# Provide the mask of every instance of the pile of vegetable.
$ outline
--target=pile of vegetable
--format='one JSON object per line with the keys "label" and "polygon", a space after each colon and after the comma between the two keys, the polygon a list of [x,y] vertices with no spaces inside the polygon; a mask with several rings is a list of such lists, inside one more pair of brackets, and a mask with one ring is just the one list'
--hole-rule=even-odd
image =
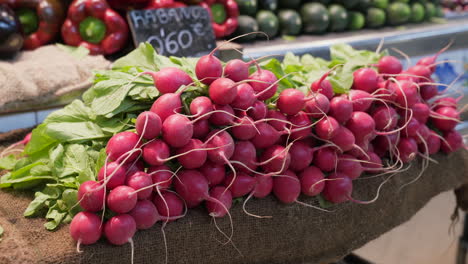
{"label": "pile of vegetable", "polygon": [[[435,17],[444,17],[443,10],[438,1],[420,0],[330,0],[311,1],[291,0],[237,0],[241,14],[238,19],[239,26],[236,32],[237,35],[258,31],[266,32],[270,39],[276,36],[293,36],[303,34],[322,34],[326,32],[335,32],[357,30],[364,28],[380,28],[384,26],[397,26],[409,23],[420,23],[424,21],[430,21]],[[245,41],[254,40],[255,36],[251,37]],[[265,38],[259,34],[258,38]]]}
{"label": "pile of vegetable", "polygon": [[[323,211],[330,205],[345,202],[370,203],[376,200],[360,201],[352,198],[353,181],[365,174],[371,173],[383,179],[382,185],[414,159],[421,157],[423,167],[420,175],[408,180],[408,184],[417,181],[431,159],[429,155],[439,152],[450,153],[463,146],[462,137],[454,128],[460,122],[456,99],[439,93],[431,76],[435,69],[437,55],[421,59],[415,66],[404,69],[398,59],[383,52],[360,51],[343,44],[330,47],[331,61],[305,55],[301,57],[288,53],[282,62],[276,59],[246,62],[236,59],[223,63],[211,53],[198,59],[159,56],[149,44],[143,44],[130,54],[116,61],[111,70],[96,72],[93,86],[78,100],[53,113],[24,140],[3,151],[0,168],[10,171],[0,178],[0,188],[35,191],[35,198],[24,212],[25,217],[45,216],[47,230],[53,230],[63,223],[70,223],[70,234],[78,244],[94,244],[103,236],[112,244],[120,245],[131,242],[136,231],[151,228],[158,220],[163,226],[186,215],[188,209],[204,205],[209,217],[218,218],[228,215],[234,199],[240,199],[245,205],[252,197],[263,198],[271,194],[284,204],[297,203]],[[300,201],[307,196],[316,198],[319,203],[310,204]]]}
{"label": "pile of vegetable", "polygon": [[441,0],[443,7],[447,9],[452,11],[459,12],[468,11],[468,1],[464,0]]}

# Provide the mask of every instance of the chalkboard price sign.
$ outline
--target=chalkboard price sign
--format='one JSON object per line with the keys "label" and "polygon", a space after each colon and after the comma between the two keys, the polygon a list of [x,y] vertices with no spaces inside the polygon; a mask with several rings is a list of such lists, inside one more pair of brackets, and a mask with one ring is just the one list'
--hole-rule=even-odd
{"label": "chalkboard price sign", "polygon": [[161,55],[185,57],[198,57],[207,54],[216,47],[215,39],[208,12],[204,8],[197,6],[192,7],[174,8],[167,8],[144,10],[133,10],[127,13],[127,17],[136,47],[140,42],[149,42]]}

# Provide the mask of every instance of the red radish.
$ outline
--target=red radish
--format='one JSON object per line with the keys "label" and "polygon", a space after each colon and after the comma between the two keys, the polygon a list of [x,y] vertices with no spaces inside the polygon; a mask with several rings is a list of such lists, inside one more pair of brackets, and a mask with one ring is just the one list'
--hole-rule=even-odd
{"label": "red radish", "polygon": [[[181,155],[177,158],[180,165],[187,169],[193,169],[201,167],[205,162],[207,158],[207,152],[204,148],[204,143],[197,139],[190,139],[189,143],[180,148],[176,151],[178,155]],[[183,155],[180,154],[186,153]]]}
{"label": "red radish", "polygon": [[237,108],[242,110],[246,110],[253,105],[256,100],[257,102],[257,98],[253,89],[248,83],[242,83],[237,86],[237,93],[236,97],[232,103],[231,104],[232,107]]}
{"label": "red radish", "polygon": [[402,71],[396,78],[397,81],[407,81],[413,83],[415,83],[419,78],[416,76],[409,75],[408,72],[404,71]]}
{"label": "red radish", "polygon": [[273,192],[276,198],[282,202],[287,204],[291,203],[296,202],[301,192],[301,186],[300,181],[294,172],[287,170],[280,176],[275,176],[273,180]]}
{"label": "red radish", "polygon": [[425,82],[430,80],[430,77],[432,74],[431,70],[426,66],[424,65],[416,65],[409,68],[408,68],[406,72],[411,75],[419,76],[420,77],[416,79],[416,82]]}
{"label": "red radish", "polygon": [[29,133],[25,136],[21,142],[23,145],[27,145],[30,141],[32,136],[32,132]]}
{"label": "red radish", "polygon": [[261,122],[256,125],[259,132],[255,136],[251,141],[255,146],[257,149],[266,148],[273,145],[278,141],[280,137],[280,133],[278,131],[268,124],[263,122]]}
{"label": "red radish", "polygon": [[70,227],[70,234],[73,239],[78,242],[77,248],[81,244],[88,245],[93,244],[97,242],[101,236],[102,232],[101,224],[101,220],[98,216],[93,213],[89,212],[80,212],[74,216],[71,222]]}
{"label": "red radish", "polygon": [[235,118],[234,111],[231,106],[227,105],[214,105],[214,107],[213,107],[215,111],[224,111],[222,112],[216,112],[212,113],[209,119],[209,122],[214,125],[219,126],[224,126],[229,125],[233,123]]}
{"label": "red radish", "polygon": [[107,198],[107,204],[109,208],[113,211],[117,213],[126,213],[132,210],[135,206],[137,202],[137,194],[134,189],[128,186],[119,186],[111,191]]}
{"label": "red radish", "polygon": [[227,174],[225,179],[224,180],[224,186],[229,189],[232,195],[232,197],[236,198],[241,197],[249,193],[253,190],[254,187],[256,182],[255,178],[250,176],[245,173],[241,172],[238,172],[235,179],[233,174],[231,173]]}
{"label": "red radish", "polygon": [[[415,118],[411,118],[404,129],[401,131],[401,135],[404,137],[412,137],[416,136],[421,126],[421,125]],[[403,121],[405,120],[401,120],[400,122],[402,126],[404,122]]]}
{"label": "red radish", "polygon": [[334,117],[325,117],[317,123],[315,127],[315,131],[318,137],[322,139],[328,140],[336,136],[340,127],[340,126]]}
{"label": "red radish", "polygon": [[[311,90],[317,93],[318,93],[325,95],[330,101],[333,97],[334,93],[333,88],[329,80],[327,80],[322,77],[322,78],[312,83],[310,89],[311,87]],[[323,76],[325,77],[329,74],[327,74]]]}
{"label": "red radish", "polygon": [[129,215],[132,216],[136,224],[136,227],[141,230],[148,229],[152,227],[159,219],[160,221],[160,217],[155,205],[150,201],[148,200],[140,200],[142,201],[138,201],[134,208],[129,212]]}
{"label": "red radish", "polygon": [[362,162],[362,167],[363,167],[365,171],[369,172],[376,173],[381,171],[383,167],[382,161],[378,155],[373,152],[369,151],[368,150],[367,154],[369,157],[370,158],[365,158],[365,160],[366,161]]}
{"label": "red radish", "polygon": [[[434,97],[438,94],[438,90],[436,85],[430,84],[420,85],[420,94],[422,98],[423,99],[427,101]],[[433,83],[432,79],[428,81]]]}
{"label": "red radish", "polygon": [[368,110],[372,104],[373,98],[368,92],[360,90],[350,90],[348,96],[349,100],[352,102],[353,110],[354,111],[360,111],[364,112]]}
{"label": "red radish", "polygon": [[379,99],[386,100],[390,102],[394,102],[396,99],[397,94],[396,93],[397,88],[398,90],[398,85],[394,82],[390,80],[386,80],[388,81],[383,82],[381,87],[379,89],[374,92],[376,98],[377,96]]}
{"label": "red radish", "polygon": [[366,153],[369,149],[370,145],[370,140],[363,140],[357,141],[356,139],[355,145],[351,150],[346,153],[349,154],[353,156],[358,158],[362,158],[365,157]]}
{"label": "red radish", "polygon": [[173,174],[168,166],[164,165],[159,165],[161,166],[153,166],[148,169],[148,174],[151,175],[152,180],[154,185],[155,184],[159,184],[157,186],[158,189],[167,189],[171,187]]}
{"label": "red radish", "polygon": [[210,130],[209,121],[207,120],[199,120],[193,123],[193,138],[202,139],[208,134]]}
{"label": "red radish", "polygon": [[290,135],[291,139],[301,139],[306,138],[312,134],[312,128],[311,130],[312,122],[308,114],[302,111],[299,112],[299,113],[294,116],[289,116],[288,120],[293,125],[288,127],[292,130]]}
{"label": "red radish", "polygon": [[146,144],[143,148],[143,154],[142,156],[145,161],[146,162],[151,165],[155,166],[164,164],[168,159],[170,155],[170,149],[168,145],[162,140],[155,140],[151,142]]}
{"label": "red radish", "polygon": [[175,182],[174,186],[176,191],[186,203],[188,208],[191,208],[195,207],[205,200],[210,200],[208,189],[208,183],[206,179],[199,171],[195,170],[184,170],[178,173],[178,177]]}
{"label": "red radish", "polygon": [[225,131],[215,129],[210,132],[207,136],[207,140],[205,143],[207,147],[211,149],[207,151],[209,160],[215,163],[220,164],[224,164],[228,163],[228,161],[232,156],[234,152],[234,141],[230,135],[230,134]]}
{"label": "red radish", "polygon": [[291,161],[291,157],[287,148],[279,145],[274,145],[267,148],[262,154],[260,158],[261,166],[265,172],[270,173],[280,174],[288,169]]}
{"label": "red radish", "polygon": [[451,153],[463,147],[464,147],[463,139],[460,133],[454,130],[447,132],[444,133],[444,140],[441,145],[441,150],[446,153]]}
{"label": "red radish", "polygon": [[377,88],[378,84],[378,76],[376,71],[370,68],[361,68],[353,72],[354,81],[353,82],[353,89],[366,91],[366,92],[370,93],[374,92]]}
{"label": "red radish", "polygon": [[411,161],[416,158],[417,153],[418,149],[416,141],[414,139],[410,138],[402,137],[404,138],[401,138],[397,146],[397,147],[399,154],[399,158],[400,158],[402,162],[406,163]]}
{"label": "red radish", "polygon": [[334,170],[336,168],[337,160],[337,153],[331,148],[329,147],[325,147],[327,148],[321,148],[316,151],[314,157],[313,163],[319,168],[323,171],[329,172]]}
{"label": "red radish", "polygon": [[225,177],[225,166],[221,164],[216,164],[208,160],[205,163],[199,170],[207,180],[210,188],[211,187],[218,185],[223,182],[223,181]]}
{"label": "red radish", "polygon": [[[268,110],[266,119],[271,119],[273,120],[268,120],[268,124],[270,125],[278,131],[282,131],[281,132],[285,130],[287,123],[287,117],[280,112],[275,110]],[[283,121],[278,121],[278,120],[282,120]]]}
{"label": "red radish", "polygon": [[436,100],[433,104],[432,107],[436,110],[443,107],[451,107],[455,109],[457,108],[458,99],[450,97],[447,97]]}
{"label": "red radish", "polygon": [[356,139],[356,141],[364,141],[369,139],[375,131],[375,122],[373,118],[368,114],[364,112],[353,112],[353,113],[350,119],[347,123],[346,126],[354,135]]}
{"label": "red radish", "polygon": [[394,129],[397,125],[398,119],[398,115],[396,111],[393,107],[387,106],[381,106],[374,109],[372,116],[375,122],[375,129],[379,130],[380,131],[390,131]]}
{"label": "red radish", "polygon": [[234,152],[231,158],[231,161],[236,161],[241,163],[249,168],[250,169],[248,169],[241,165],[237,164],[233,164],[234,167],[240,171],[244,171],[255,170],[257,167],[256,163],[257,165],[256,151],[255,146],[249,141],[237,141],[235,144]]}
{"label": "red radish", "polygon": [[270,71],[262,69],[258,69],[258,70],[251,74],[248,79],[251,80],[249,83],[252,87],[257,95],[260,95],[256,98],[263,101],[268,99],[272,97],[276,93],[278,85],[276,83],[278,80],[276,76]]}
{"label": "red radish", "polygon": [[185,145],[189,142],[193,135],[193,125],[191,121],[186,117],[182,115],[178,114],[173,114],[167,118],[163,123],[162,128],[162,133],[164,141],[171,146],[176,148],[181,147]]}
{"label": "red radish", "polygon": [[425,140],[425,144],[421,142],[418,146],[419,149],[421,153],[426,153],[427,150],[427,154],[431,155],[436,153],[439,152],[441,145],[441,140],[435,131],[430,131],[430,133],[426,141]]}
{"label": "red radish", "polygon": [[122,214],[115,216],[108,220],[105,224],[104,229],[104,233],[107,239],[111,244],[116,245],[122,245],[128,242],[132,243],[132,238],[136,231],[136,223],[134,219],[130,215],[126,214]]}
{"label": "red radish", "polygon": [[233,59],[226,63],[225,67],[224,68],[224,75],[235,82],[238,82],[247,79],[249,76],[249,63],[247,63],[239,59]]}
{"label": "red radish", "polygon": [[136,133],[125,131],[127,132],[122,132],[118,133],[111,137],[106,146],[106,152],[111,160],[116,161],[120,158],[124,160],[127,163],[131,162],[138,158],[139,152],[134,150],[139,147],[139,137]]}
{"label": "red radish", "polygon": [[439,51],[434,55],[429,57],[424,57],[417,62],[417,65],[423,65],[429,67],[432,73],[434,72],[436,67],[435,62],[440,54],[444,52],[451,46],[453,41],[451,41],[451,42]]}
{"label": "red radish", "polygon": [[314,94],[305,104],[304,110],[307,114],[313,118],[320,118],[327,114],[329,110],[330,106],[329,104],[330,104],[329,100],[325,95],[321,94]]}
{"label": "red radish", "polygon": [[440,130],[445,131],[449,131],[454,129],[460,119],[460,115],[458,111],[451,107],[446,107],[448,106],[444,107],[438,108],[432,116],[431,120],[435,127]]}
{"label": "red radish", "polygon": [[311,163],[313,159],[314,153],[314,151],[312,147],[306,143],[302,141],[298,141],[294,142],[290,149],[289,153],[291,157],[290,162],[289,169],[290,169],[296,172],[300,171],[308,167]]}
{"label": "red radish", "polygon": [[219,218],[225,216],[228,212],[232,205],[232,197],[231,192],[224,187],[220,186],[219,186],[212,188],[209,193],[211,197],[212,197],[220,202],[220,203],[215,202],[211,201],[206,201],[206,207],[208,211],[210,216],[213,217]]}
{"label": "red radish", "polygon": [[267,196],[272,192],[273,186],[273,177],[260,175],[258,175],[254,178],[256,178],[256,183],[252,193],[254,197],[259,198],[263,198]]}
{"label": "red radish", "polygon": [[138,115],[136,122],[136,129],[137,133],[143,137],[145,139],[153,139],[159,136],[161,129],[162,123],[160,117],[156,114],[152,112],[148,111],[145,111]]}
{"label": "red radish", "polygon": [[126,168],[126,174],[127,176],[137,172],[140,171],[144,171],[145,169],[144,164],[142,160],[139,160],[137,161],[127,165]]}
{"label": "red radish", "polygon": [[383,56],[379,61],[377,66],[378,68],[379,73],[384,74],[398,74],[402,71],[403,67],[399,59],[393,56]]}
{"label": "red radish", "polygon": [[130,175],[126,178],[126,182],[125,184],[130,187],[137,191],[137,196],[138,200],[142,200],[147,199],[151,196],[152,192],[152,188],[145,188],[152,185],[153,183],[151,176],[146,173],[142,171],[140,171]]}
{"label": "red radish", "polygon": [[218,78],[210,84],[209,89],[209,96],[212,101],[217,104],[224,105],[230,104],[231,103],[236,99],[237,93],[237,84],[233,81],[231,79],[225,78]]}
{"label": "red radish", "polygon": [[418,131],[416,136],[415,139],[418,144],[421,143],[423,142],[421,141],[425,141],[429,138],[430,134],[430,130],[426,125],[422,124],[421,124]]}
{"label": "red radish", "polygon": [[175,93],[180,87],[184,85],[186,86],[192,83],[193,81],[192,79],[187,73],[180,69],[175,67],[166,67],[157,72],[144,72],[140,74],[147,74],[151,75],[154,81],[155,88],[162,94],[169,93]]}
{"label": "red radish", "polygon": [[195,72],[198,79],[204,84],[209,85],[217,79],[221,77],[223,72],[223,67],[221,61],[212,54],[216,49],[209,54],[201,57],[197,62],[195,68]]}
{"label": "red radish", "polygon": [[331,99],[330,104],[329,116],[335,118],[338,122],[343,124],[344,123],[348,121],[353,111],[353,106],[352,102],[347,99],[347,98],[343,96],[338,96],[340,97],[335,97]]}
{"label": "red radish", "polygon": [[413,112],[413,117],[422,124],[426,124],[430,114],[430,109],[428,105],[424,103],[417,103],[411,108]]}
{"label": "red radish", "polygon": [[200,120],[208,119],[211,116],[207,115],[205,115],[213,110],[213,104],[210,98],[205,96],[200,96],[195,98],[194,98],[190,104],[190,112],[193,116],[194,117],[200,117]]}
{"label": "red radish", "polygon": [[251,107],[247,112],[248,116],[249,116],[254,120],[258,120],[263,119],[266,117],[267,113],[268,110],[266,104],[261,101],[258,100],[254,102],[254,103]]}
{"label": "red radish", "polygon": [[402,80],[397,85],[398,89],[396,91],[396,98],[395,102],[399,104],[400,106],[409,108],[413,106],[414,104],[418,103],[418,86],[414,82]]}
{"label": "red radish", "polygon": [[184,209],[184,204],[179,196],[172,192],[165,191],[160,193],[161,195],[156,196],[153,201],[160,215],[161,220],[166,221],[171,221],[177,219],[178,216],[182,216]]}
{"label": "red radish", "polygon": [[361,175],[364,170],[364,169],[360,162],[353,156],[347,154],[343,154],[338,156],[338,160],[336,168],[336,172],[338,172],[346,175],[352,180],[356,179],[357,178]]}
{"label": "red radish", "polygon": [[250,117],[246,116],[240,119],[237,124],[232,127],[231,128],[232,135],[237,139],[242,140],[249,140],[253,138],[257,133],[257,131],[254,122]]}
{"label": "red radish", "polygon": [[355,145],[355,137],[354,135],[350,130],[343,126],[340,126],[337,130],[335,136],[330,139],[331,142],[338,146],[339,150],[342,152],[344,152],[352,150]]}
{"label": "red radish", "polygon": [[330,174],[326,183],[325,182],[325,187],[322,193],[325,199],[333,203],[341,203],[350,200],[353,188],[351,179],[345,174],[336,172]]}
{"label": "red radish", "polygon": [[309,196],[315,196],[321,193],[323,190],[325,186],[324,175],[322,171],[316,167],[312,166],[310,166],[303,170],[299,175],[299,177],[301,185],[301,189],[303,194]]}
{"label": "red radish", "polygon": [[104,188],[101,188],[101,184],[97,182],[93,181],[86,181],[81,184],[78,191],[78,200],[82,208],[87,211],[94,212],[99,211],[103,209],[104,201],[104,194],[105,196]]}
{"label": "red radish", "polygon": [[277,107],[280,112],[287,115],[295,115],[304,108],[305,104],[306,101],[305,96],[302,92],[298,90],[293,88],[289,88],[282,91],[279,96],[277,102]]}
{"label": "red radish", "polygon": [[180,112],[182,108],[182,102],[180,97],[180,93],[168,93],[159,97],[153,104],[150,110],[152,112],[156,113],[160,118],[163,124],[167,117],[168,117],[176,113],[180,113]]}
{"label": "red radish", "polygon": [[109,189],[113,189],[124,184],[126,178],[126,174],[125,167],[121,165],[116,162],[111,162],[106,165],[102,167],[98,173],[98,181],[103,183],[107,181],[106,187]]}

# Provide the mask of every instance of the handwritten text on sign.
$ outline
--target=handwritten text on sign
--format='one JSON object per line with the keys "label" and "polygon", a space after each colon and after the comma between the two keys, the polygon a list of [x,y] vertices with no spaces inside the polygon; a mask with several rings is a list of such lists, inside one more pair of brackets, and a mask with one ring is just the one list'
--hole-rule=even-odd
{"label": "handwritten text on sign", "polygon": [[133,37],[135,46],[142,42],[149,42],[160,54],[168,56],[174,56],[197,57],[208,53],[215,48],[215,39],[211,25],[210,17],[208,13],[203,7],[195,7],[153,9],[149,10],[133,10],[128,13],[127,18],[129,22]]}

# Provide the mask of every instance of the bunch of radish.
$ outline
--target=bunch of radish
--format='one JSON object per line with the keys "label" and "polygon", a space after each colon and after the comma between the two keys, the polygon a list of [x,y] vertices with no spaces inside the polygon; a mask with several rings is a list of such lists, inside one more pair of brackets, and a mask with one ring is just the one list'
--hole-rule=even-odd
{"label": "bunch of radish", "polygon": [[[460,120],[456,99],[441,96],[431,77],[435,67],[436,56],[422,59],[414,66],[404,70],[399,60],[391,56],[383,56],[376,66],[356,69],[352,89],[346,94],[335,94],[326,75],[312,83],[307,94],[292,88],[278,91],[279,79],[270,71],[255,66],[253,73],[249,73],[250,64],[239,60],[232,60],[224,64],[210,53],[200,58],[195,69],[197,80],[208,86],[208,95],[194,98],[188,107],[183,107],[180,88],[195,83],[189,74],[178,68],[164,68],[157,72],[145,72],[153,77],[155,86],[163,94],[154,103],[151,109],[138,115],[134,130],[118,133],[111,138],[106,146],[107,159],[98,176],[98,181],[84,182],[79,189],[79,202],[84,211],[75,216],[70,227],[72,237],[80,244],[93,244],[103,235],[111,244],[121,245],[131,241],[137,229],[148,229],[160,220],[164,224],[184,216],[188,209],[203,205],[211,217],[218,218],[228,215],[234,198],[244,197],[244,212],[256,217],[245,209],[245,204],[251,197],[262,198],[272,194],[283,203],[297,203],[312,206],[299,201],[301,193],[305,196],[320,196],[332,203],[352,202],[367,203],[352,198],[353,181],[364,173],[387,174],[398,172],[407,163],[419,156],[427,162],[430,155],[441,151],[449,153],[463,147],[462,137],[454,128]],[[104,210],[110,211],[115,215],[104,222],[98,213]],[[276,101],[269,100],[274,96],[278,97]]]}

